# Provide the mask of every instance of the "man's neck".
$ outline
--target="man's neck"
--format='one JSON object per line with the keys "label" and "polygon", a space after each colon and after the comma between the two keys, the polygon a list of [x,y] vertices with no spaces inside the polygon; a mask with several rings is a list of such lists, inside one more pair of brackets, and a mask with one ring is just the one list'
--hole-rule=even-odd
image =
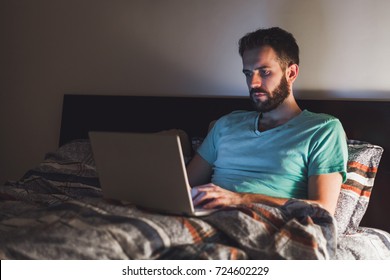
{"label": "man's neck", "polygon": [[300,114],[302,110],[299,107],[294,98],[291,100],[286,100],[280,105],[275,109],[269,112],[261,113],[259,118],[258,127],[259,131],[265,131],[282,125]]}

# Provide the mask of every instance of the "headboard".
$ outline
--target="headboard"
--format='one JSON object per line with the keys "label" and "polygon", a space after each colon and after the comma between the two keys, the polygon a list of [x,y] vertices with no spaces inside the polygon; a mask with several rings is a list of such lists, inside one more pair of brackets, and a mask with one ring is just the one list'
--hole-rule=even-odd
{"label": "headboard", "polygon": [[[166,97],[132,96],[74,95],[64,95],[59,146],[76,139],[87,139],[89,130],[104,131],[155,132],[168,129],[176,128],[185,130],[190,137],[204,137],[207,133],[209,123],[223,115],[234,110],[253,110],[248,98],[232,97]],[[384,213],[390,213],[390,115],[390,101],[351,101],[329,100],[298,100],[300,107],[315,112],[327,113],[336,116],[342,123],[349,139],[362,140],[383,147],[385,151],[382,158],[371,197],[369,206],[361,225],[383,229],[390,232],[390,219],[384,219]]]}

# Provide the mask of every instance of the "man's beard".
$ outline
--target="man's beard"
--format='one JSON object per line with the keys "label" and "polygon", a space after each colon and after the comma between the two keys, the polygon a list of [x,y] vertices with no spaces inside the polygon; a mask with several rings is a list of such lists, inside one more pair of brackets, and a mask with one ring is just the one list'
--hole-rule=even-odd
{"label": "man's beard", "polygon": [[[257,111],[263,113],[269,112],[277,108],[289,95],[290,94],[288,85],[286,77],[283,76],[280,81],[279,86],[271,93],[261,88],[254,88],[250,90],[250,98],[252,102],[252,103]],[[268,98],[266,101],[262,102],[253,98],[253,96],[256,92],[260,92],[266,94]]]}

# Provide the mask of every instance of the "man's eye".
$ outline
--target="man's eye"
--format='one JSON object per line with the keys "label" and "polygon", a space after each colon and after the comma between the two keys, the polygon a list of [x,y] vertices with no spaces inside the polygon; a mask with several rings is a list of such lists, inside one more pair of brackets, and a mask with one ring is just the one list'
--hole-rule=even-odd
{"label": "man's eye", "polygon": [[262,70],[261,73],[262,76],[266,76],[270,75],[270,71],[268,70]]}
{"label": "man's eye", "polygon": [[252,76],[252,72],[244,72],[244,75],[248,78]]}

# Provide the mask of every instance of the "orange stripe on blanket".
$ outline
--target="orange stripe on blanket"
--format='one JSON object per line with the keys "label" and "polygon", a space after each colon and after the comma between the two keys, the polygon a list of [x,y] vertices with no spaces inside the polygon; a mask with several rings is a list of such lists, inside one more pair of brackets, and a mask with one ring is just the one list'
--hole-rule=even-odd
{"label": "orange stripe on blanket", "polygon": [[198,243],[202,241],[202,239],[195,227],[194,227],[188,219],[184,218],[183,219],[183,225],[187,228],[193,239],[195,243]]}
{"label": "orange stripe on blanket", "polygon": [[232,247],[230,251],[230,259],[233,260],[237,260],[238,258],[238,251],[237,249]]}
{"label": "orange stripe on blanket", "polygon": [[300,236],[299,234],[295,234],[291,232],[286,229],[282,229],[281,234],[280,232],[280,237],[284,236],[285,237],[294,242],[296,242],[304,246],[316,249],[318,248],[318,244],[315,239],[311,238],[308,238],[308,236]]}
{"label": "orange stripe on blanket", "polygon": [[370,167],[354,161],[350,161],[352,162],[348,162],[348,167],[352,167],[357,168],[363,171],[367,172],[371,172],[376,173],[378,168],[376,167]]}
{"label": "orange stripe on blanket", "polygon": [[357,194],[361,196],[364,196],[368,198],[370,197],[371,193],[370,191],[366,191],[350,185],[344,184],[342,184],[342,189],[344,189],[352,191]]}
{"label": "orange stripe on blanket", "polygon": [[[243,213],[247,215],[256,221],[262,224],[269,233],[269,234],[273,234],[279,230],[285,223],[285,221],[280,217],[276,215],[271,211],[269,211],[261,207],[256,206],[256,204],[248,204],[250,205],[233,207],[232,206],[231,210],[238,210]],[[226,207],[225,210],[230,208]]]}
{"label": "orange stripe on blanket", "polygon": [[[251,213],[251,217],[257,221],[261,222],[267,229],[271,234],[280,229],[284,224],[284,220],[273,213],[263,208],[257,206],[253,204],[249,205],[248,205]],[[244,212],[248,214],[248,211],[243,211],[243,209],[240,209]]]}

